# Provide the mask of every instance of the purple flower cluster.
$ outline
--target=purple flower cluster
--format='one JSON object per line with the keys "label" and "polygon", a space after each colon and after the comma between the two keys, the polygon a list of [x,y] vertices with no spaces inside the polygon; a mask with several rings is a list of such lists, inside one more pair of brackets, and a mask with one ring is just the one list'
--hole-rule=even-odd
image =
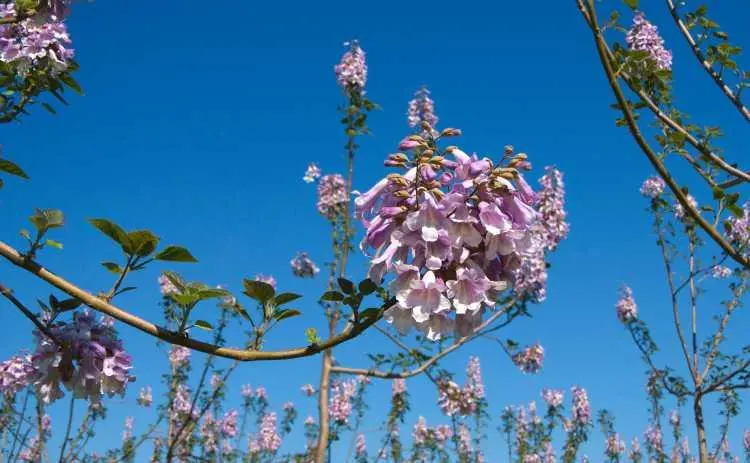
{"label": "purple flower cluster", "polygon": [[544,349],[539,343],[532,345],[525,348],[513,355],[512,359],[514,363],[523,373],[530,374],[535,374],[542,369],[544,357]]}
{"label": "purple flower cluster", "polygon": [[307,183],[312,183],[316,180],[321,176],[321,169],[314,163],[310,163],[307,168],[305,173],[302,179]]}
{"label": "purple flower cluster", "polygon": [[306,384],[301,387],[301,392],[302,390],[303,394],[309,397],[313,396],[316,392],[316,391],[315,387],[311,384]]}
{"label": "purple flower cluster", "polygon": [[[398,301],[385,315],[402,333],[415,326],[434,340],[446,333],[468,334],[480,321],[484,309],[494,306],[511,283],[525,275],[524,261],[543,252],[545,235],[556,236],[558,232],[547,230],[535,206],[537,197],[514,166],[525,161],[525,155],[510,157],[509,167],[494,167],[490,159],[470,156],[453,146],[447,149],[453,160],[434,155],[436,147],[415,134],[401,142],[401,149],[412,152],[414,160],[410,161],[404,152],[389,156],[390,165],[409,168],[405,175],[391,174],[355,199],[355,213],[366,228],[366,235],[361,245],[364,252],[369,248],[378,250],[371,262],[369,277],[379,283],[387,273],[395,276],[390,288]],[[517,180],[517,188],[511,180]]]}
{"label": "purple flower cluster", "polygon": [[[685,218],[686,212],[684,208],[681,203],[677,202],[674,205],[674,213],[675,217],[681,220]],[[694,209],[698,207],[697,201],[695,199],[692,195],[688,194],[686,198],[689,205]]]}
{"label": "purple flower cluster", "polygon": [[394,396],[403,395],[406,391],[406,384],[405,380],[401,378],[397,378],[392,381],[392,396]]}
{"label": "purple flower cluster", "polygon": [[367,67],[365,59],[365,53],[356,40],[343,44],[349,47],[349,51],[345,52],[340,61],[334,68],[338,84],[345,90],[362,92],[365,86],[367,78]]}
{"label": "purple flower cluster", "polygon": [[605,449],[605,455],[608,457],[617,461],[622,454],[626,448],[625,442],[621,440],[618,434],[614,434],[607,437]]}
{"label": "purple flower cluster", "polygon": [[545,249],[550,251],[554,251],[562,240],[566,238],[569,233],[569,225],[567,221],[567,213],[565,210],[565,186],[563,173],[555,168],[549,166],[545,168],[545,174],[539,179],[539,183],[542,187],[538,194],[538,203],[537,207],[541,217],[540,225],[542,226],[544,235],[543,241]]}
{"label": "purple flower cluster", "polygon": [[352,411],[352,405],[351,400],[356,393],[358,384],[356,379],[345,381],[335,381],[332,387],[332,394],[329,411],[330,418],[335,422],[339,424],[346,424]]}
{"label": "purple flower cluster", "polygon": [[[54,74],[66,71],[74,54],[74,50],[69,47],[71,40],[65,24],[53,15],[46,18],[39,16],[26,19],[15,23],[0,25],[0,62],[16,64],[18,73],[23,75],[33,68],[43,68]],[[16,16],[15,2],[0,3],[0,18],[11,18]]]}
{"label": "purple flower cluster", "polygon": [[731,269],[725,266],[719,265],[715,265],[711,270],[711,274],[713,278],[720,279],[725,279],[730,277],[733,273]]}
{"label": "purple flower cluster", "polygon": [[727,221],[728,229],[727,234],[730,239],[738,245],[745,254],[750,253],[750,200],[743,205],[743,217],[730,217]]}
{"label": "purple flower cluster", "polygon": [[464,416],[472,414],[476,411],[481,401],[484,397],[485,393],[479,360],[477,357],[470,357],[467,367],[467,380],[463,387],[459,387],[455,382],[446,380],[439,382],[439,391],[438,404],[442,411],[448,416],[460,415]]}
{"label": "purple flower cluster", "polygon": [[644,433],[644,439],[649,447],[655,451],[661,453],[663,450],[663,438],[661,428],[659,425],[649,425]]}
{"label": "purple flower cluster", "polygon": [[122,441],[125,442],[133,438],[134,417],[130,416],[125,419],[124,429],[122,435]]}
{"label": "purple flower cluster", "polygon": [[281,437],[278,433],[276,428],[277,418],[276,413],[272,412],[264,415],[261,420],[260,427],[257,437],[254,439],[257,443],[257,448],[262,452],[275,453],[281,445],[282,441]]}
{"label": "purple flower cluster", "polygon": [[169,361],[171,365],[175,368],[186,366],[189,362],[191,354],[191,350],[186,347],[175,345],[173,345],[170,351],[169,356]]}
{"label": "purple flower cluster", "polygon": [[238,412],[237,410],[231,410],[225,413],[220,423],[220,430],[222,435],[227,438],[231,438],[236,437],[238,430],[237,424]]}
{"label": "purple flower cluster", "polygon": [[631,288],[625,285],[621,290],[619,298],[615,306],[618,319],[625,324],[629,323],[637,318],[637,306]]}
{"label": "purple flower cluster", "polygon": [[250,384],[243,384],[241,387],[241,395],[244,399],[248,399],[252,397],[253,392],[252,388]]}
{"label": "purple flower cluster", "polygon": [[48,327],[57,342],[38,332],[34,333],[37,340],[37,348],[32,357],[32,363],[38,374],[35,384],[40,397],[45,403],[50,403],[63,396],[61,384],[79,398],[86,398],[97,404],[103,395],[124,394],[127,383],[133,379],[128,372],[132,368],[130,355],[125,352],[122,341],[117,338],[117,333],[109,324],[98,322],[92,312],[75,312],[71,323],[59,322]]}
{"label": "purple flower cluster", "polygon": [[543,389],[541,394],[543,399],[547,405],[551,408],[557,408],[561,406],[563,402],[564,398],[564,392],[560,390],[548,389]]}
{"label": "purple flower cluster", "polygon": [[290,262],[290,264],[294,275],[301,278],[313,278],[320,270],[316,264],[311,260],[307,253],[303,252],[299,252]]}
{"label": "purple flower cluster", "polygon": [[435,113],[435,107],[434,102],[430,97],[430,91],[424,86],[415,92],[414,97],[408,104],[407,119],[409,127],[418,128],[422,131],[422,136],[432,135],[436,137],[437,133],[433,130],[430,135],[424,130],[422,130],[422,123],[426,123],[431,127],[435,127],[438,121],[438,117]]}
{"label": "purple flower cluster", "polygon": [[324,216],[330,218],[334,217],[343,210],[349,202],[346,187],[346,183],[343,177],[339,174],[329,174],[320,178],[318,185],[318,193],[317,210]]}
{"label": "purple flower cluster", "polygon": [[585,389],[575,386],[571,388],[572,394],[573,419],[577,422],[584,425],[588,424],[591,420],[591,409],[587,393]]}
{"label": "purple flower cluster", "polygon": [[153,402],[152,388],[150,386],[146,386],[140,390],[137,400],[138,405],[146,408],[151,406]]}
{"label": "purple flower cluster", "polygon": [[658,32],[658,28],[646,19],[642,12],[637,12],[633,19],[633,24],[626,34],[626,41],[630,49],[634,51],[646,51],[655,63],[658,70],[671,70],[672,64],[672,53],[664,47],[664,41]]}
{"label": "purple flower cluster", "polygon": [[451,438],[453,434],[449,425],[439,425],[433,428],[428,427],[426,419],[421,415],[414,426],[412,434],[413,440],[415,445],[423,445],[429,443],[434,443],[438,448],[442,448],[445,442]]}
{"label": "purple flower cluster", "polygon": [[14,395],[19,391],[35,381],[37,374],[35,369],[32,364],[32,360],[30,355],[23,355],[21,356],[14,356],[0,364],[0,394],[10,397]]}
{"label": "purple flower cluster", "polygon": [[357,457],[361,457],[365,456],[367,451],[365,435],[362,433],[358,433],[355,444],[355,454]]}
{"label": "purple flower cluster", "polygon": [[640,193],[644,196],[654,199],[662,195],[663,191],[664,193],[665,184],[664,180],[658,176],[653,176],[646,179],[643,183],[640,189]]}
{"label": "purple flower cluster", "polygon": [[160,291],[163,297],[169,296],[171,294],[175,294],[179,291],[177,288],[168,277],[164,275],[159,275],[158,282],[160,287]]}
{"label": "purple flower cluster", "polygon": [[218,450],[218,446],[217,423],[212,414],[209,411],[204,417],[199,430],[200,432],[200,437],[205,451],[210,454],[215,454]]}

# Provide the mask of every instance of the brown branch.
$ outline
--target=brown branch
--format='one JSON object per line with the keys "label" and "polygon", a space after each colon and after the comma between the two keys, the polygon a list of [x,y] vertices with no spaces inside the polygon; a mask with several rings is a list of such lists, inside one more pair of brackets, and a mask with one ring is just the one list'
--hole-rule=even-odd
{"label": "brown branch", "polygon": [[700,47],[696,42],[689,30],[682,20],[677,10],[673,0],[666,0],[667,6],[673,19],[690,47],[693,53],[701,65],[714,81],[721,90],[739,111],[746,120],[750,123],[750,112],[742,103],[740,99],[726,84],[718,73],[709,62]]}
{"label": "brown branch", "polygon": [[686,195],[675,181],[660,158],[653,150],[643,136],[612,68],[607,52],[607,44],[599,28],[592,4],[590,15],[583,0],[576,0],[579,7],[588,19],[602,65],[606,74],[608,82],[616,98],[632,136],[658,173],[662,178],[685,210],[688,216],[694,220],[699,227],[731,257],[745,268],[750,268],[750,262],[719,234],[720,233],[704,219],[698,210],[689,203]]}
{"label": "brown branch", "polygon": [[[731,301],[727,302],[725,312],[721,319],[718,327],[712,338],[711,345],[706,356],[706,364],[700,378],[705,379],[709,373],[717,357],[719,346],[724,338],[724,333],[734,311],[739,306],[739,298],[735,296]],[[744,279],[743,278],[740,290],[743,294],[748,280]]]}
{"label": "brown branch", "polygon": [[145,333],[170,343],[217,356],[246,362],[255,361],[281,360],[311,356],[348,341],[358,336],[381,318],[382,313],[389,304],[385,303],[379,315],[368,319],[356,324],[350,323],[337,335],[331,337],[319,343],[280,351],[265,351],[249,350],[220,346],[192,339],[138,317],[84,290],[49,271],[33,260],[27,260],[15,249],[0,241],[0,256],[17,266],[26,270],[53,286],[82,302],[93,309],[108,315]]}
{"label": "brown branch", "polygon": [[482,331],[504,314],[515,304],[515,300],[508,303],[503,307],[474,329],[472,333],[459,339],[451,346],[439,352],[428,359],[418,367],[411,370],[400,372],[387,372],[375,369],[366,369],[334,366],[330,369],[334,373],[357,375],[362,375],[386,379],[403,379],[415,376],[424,372],[441,359],[459,348],[469,341],[482,334]]}

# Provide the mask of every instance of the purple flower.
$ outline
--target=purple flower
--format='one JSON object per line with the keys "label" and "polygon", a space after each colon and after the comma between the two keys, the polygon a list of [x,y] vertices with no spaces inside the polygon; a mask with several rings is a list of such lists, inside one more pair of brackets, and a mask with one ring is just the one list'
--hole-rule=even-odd
{"label": "purple flower", "polygon": [[416,322],[421,323],[428,321],[432,314],[450,309],[450,301],[443,294],[445,290],[445,286],[442,280],[437,280],[433,272],[429,271],[420,279],[416,279],[411,282],[408,290],[404,291],[399,295],[397,295],[398,304],[404,308],[412,309],[412,316]]}
{"label": "purple flower", "polygon": [[591,408],[586,390],[582,388],[574,386],[572,389],[573,419],[579,423],[585,425],[591,421]]}
{"label": "purple flower", "polygon": [[[422,123],[427,123],[431,127],[435,127],[438,121],[435,111],[434,101],[430,97],[430,91],[424,86],[415,92],[414,97],[408,104],[407,117],[409,127],[422,129]],[[422,135],[427,136],[426,132],[422,131]],[[436,131],[433,135],[437,135]]]}
{"label": "purple flower", "polygon": [[365,59],[365,53],[359,45],[358,40],[354,40],[343,45],[349,46],[349,50],[343,55],[340,62],[334,68],[338,84],[345,90],[362,92],[365,86],[367,78],[367,67]]}
{"label": "purple flower", "polygon": [[545,174],[538,180],[542,188],[538,196],[538,202],[537,207],[541,215],[540,222],[544,230],[544,247],[551,251],[555,250],[561,241],[565,239],[569,232],[569,225],[567,222],[567,213],[564,208],[565,204],[565,189],[562,172],[552,167],[545,167]]}
{"label": "purple flower", "polygon": [[403,395],[406,391],[406,384],[404,379],[399,378],[392,380],[392,396]]}
{"label": "purple flower", "polygon": [[141,406],[146,408],[151,406],[153,402],[152,388],[149,386],[140,389],[139,395],[137,399],[137,403]]}
{"label": "purple flower", "polygon": [[238,410],[232,410],[225,413],[220,423],[221,434],[225,437],[232,438],[236,436],[238,431],[237,424]]}
{"label": "purple flower", "polygon": [[276,429],[277,418],[276,413],[271,412],[271,413],[266,414],[262,417],[260,427],[257,438],[258,443],[261,451],[272,453],[277,451],[281,445],[282,441],[281,438]]}
{"label": "purple flower", "polygon": [[221,387],[223,383],[221,376],[216,373],[214,373],[209,381],[212,388],[213,389],[215,390]]}
{"label": "purple flower", "polygon": [[357,385],[357,380],[350,380],[348,381],[335,381],[332,387],[332,394],[329,412],[331,419],[338,424],[346,424],[352,411],[352,407],[351,400],[356,393]]}
{"label": "purple flower", "polygon": [[321,176],[321,171],[319,167],[314,163],[310,163],[308,166],[306,171],[302,179],[307,183],[312,183]]}
{"label": "purple flower", "polygon": [[750,249],[750,200],[743,205],[743,217],[731,217],[726,221],[728,228],[727,235],[731,241],[732,241],[742,248],[746,255]]}
{"label": "purple flower", "polygon": [[[31,68],[46,70],[54,76],[68,69],[69,61],[74,57],[74,50],[69,47],[71,40],[65,24],[54,15],[37,15],[15,23],[0,25],[0,61],[13,65],[18,75],[25,76]],[[13,2],[3,5],[0,15],[5,18],[17,16]]]}
{"label": "purple flower", "polygon": [[301,278],[313,278],[320,270],[305,252],[299,252],[290,262],[290,264],[294,275]]}
{"label": "purple flower", "polygon": [[615,305],[618,319],[625,324],[629,323],[637,318],[637,305],[634,299],[631,287],[625,286],[621,290],[620,298]]}
{"label": "purple flower", "polygon": [[315,387],[311,384],[306,384],[301,387],[303,394],[309,397],[313,396],[316,392],[316,391]]}
{"label": "purple flower", "polygon": [[672,64],[672,52],[664,48],[664,41],[658,32],[658,28],[647,20],[640,11],[634,16],[632,28],[626,33],[626,41],[630,49],[634,51],[645,51],[656,64],[657,69],[662,70],[671,70]]}
{"label": "purple flower", "polygon": [[244,399],[248,399],[252,397],[253,393],[253,392],[252,388],[250,384],[243,384],[241,387],[241,394]]}
{"label": "purple flower", "polygon": [[649,447],[655,451],[661,453],[663,450],[662,432],[659,425],[654,426],[650,425],[647,428],[644,434],[644,439]]}
{"label": "purple flower", "polygon": [[362,432],[357,435],[355,446],[355,455],[358,457],[362,457],[366,456],[366,441],[365,436]]}
{"label": "purple flower", "polygon": [[294,403],[290,401],[288,401],[283,404],[283,409],[285,412],[289,412],[295,408]]}
{"label": "purple flower", "polygon": [[324,176],[319,180],[318,187],[318,193],[317,210],[325,217],[331,218],[342,212],[349,201],[346,189],[346,182],[342,176],[338,174],[330,174]]}
{"label": "purple flower", "polygon": [[[683,207],[681,203],[678,202],[674,204],[674,213],[677,218],[681,220],[685,218],[686,212]],[[694,197],[688,194],[686,198],[688,203],[692,208],[696,209],[698,206],[697,202]]]}
{"label": "purple flower", "polygon": [[263,387],[260,387],[256,388],[255,393],[256,398],[264,400],[268,399],[267,398],[267,392],[265,388]]}
{"label": "purple flower", "polygon": [[614,434],[607,437],[606,445],[605,450],[605,455],[610,458],[618,459],[625,450],[625,443],[620,439],[618,434]]}
{"label": "purple flower", "polygon": [[22,356],[14,356],[0,364],[0,393],[8,397],[15,395],[19,391],[34,381],[37,375],[36,371],[32,364],[32,360],[30,355],[24,355]]}
{"label": "purple flower", "polygon": [[542,398],[547,404],[550,408],[557,408],[561,406],[563,402],[564,396],[564,392],[560,390],[548,389],[542,389]]}
{"label": "purple flower", "polygon": [[714,278],[719,279],[725,279],[730,277],[733,273],[731,269],[725,266],[720,265],[716,265],[711,269],[711,273]]}
{"label": "purple flower", "polygon": [[746,452],[750,450],[750,430],[746,429],[743,434],[743,446]]}
{"label": "purple flower", "polygon": [[533,374],[541,370],[544,358],[544,348],[539,343],[529,346],[515,354],[513,357],[513,361],[518,368],[523,372]]}
{"label": "purple flower", "polygon": [[652,176],[645,180],[642,185],[640,189],[640,193],[644,196],[654,199],[662,195],[665,187],[665,182],[661,177],[657,176]]}
{"label": "purple flower", "polygon": [[167,276],[163,275],[159,275],[158,282],[160,286],[160,291],[162,295],[166,297],[171,294],[175,294],[179,292],[178,289]]}
{"label": "purple flower", "polygon": [[187,365],[189,361],[191,354],[191,350],[186,347],[175,345],[173,345],[170,352],[169,356],[169,360],[172,366],[176,368]]}
{"label": "purple flower", "polygon": [[457,280],[448,281],[446,284],[447,288],[447,295],[452,301],[457,314],[464,314],[468,312],[475,313],[482,307],[482,304],[491,304],[486,293],[492,286],[490,281],[479,268],[466,268],[460,267],[457,271]]}
{"label": "purple flower", "polygon": [[122,441],[125,442],[133,438],[133,434],[134,418],[132,417],[128,417],[126,418],[122,437]]}

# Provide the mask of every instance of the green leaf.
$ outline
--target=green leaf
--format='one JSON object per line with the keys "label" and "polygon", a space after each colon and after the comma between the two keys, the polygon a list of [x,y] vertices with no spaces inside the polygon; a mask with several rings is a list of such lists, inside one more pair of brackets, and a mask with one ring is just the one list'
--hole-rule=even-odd
{"label": "green leaf", "polygon": [[118,264],[111,262],[102,262],[101,265],[105,267],[108,271],[114,274],[119,275],[122,273],[122,270]]}
{"label": "green leaf", "polygon": [[155,255],[154,259],[163,261],[180,262],[189,262],[193,263],[198,262],[192,254],[186,249],[182,247],[176,246],[168,246]]}
{"label": "green leaf", "polygon": [[116,293],[116,295],[118,295],[123,294],[123,293],[132,291],[137,289],[137,287],[129,286],[131,287],[127,287],[119,289]]}
{"label": "green leaf", "polygon": [[20,231],[20,235],[24,238],[28,240],[30,240],[30,233],[25,229],[21,229]]}
{"label": "green leaf", "polygon": [[639,4],[639,0],[624,0],[625,4],[631,8],[632,9],[637,9]]}
{"label": "green leaf", "polygon": [[127,233],[118,225],[106,219],[91,219],[88,221],[100,231],[122,246],[124,247],[130,245]]}
{"label": "green leaf", "polygon": [[378,308],[369,308],[362,312],[361,311],[360,318],[362,320],[368,320],[378,317],[380,313],[380,309]]}
{"label": "green leaf", "polygon": [[84,92],[78,83],[68,74],[61,74],[59,77],[62,82],[63,82],[75,92],[79,95],[83,96]]}
{"label": "green leaf", "polygon": [[277,312],[273,315],[273,319],[277,321],[280,321],[289,318],[301,315],[301,311],[294,309],[285,309]]}
{"label": "green leaf", "polygon": [[0,171],[12,175],[26,179],[30,179],[29,178],[26,173],[17,165],[8,160],[0,159]]}
{"label": "green leaf", "polygon": [[315,345],[320,343],[320,339],[315,328],[311,327],[305,330],[305,335],[309,344]]}
{"label": "green leaf", "polygon": [[45,242],[46,245],[52,247],[59,249],[63,249],[63,244],[57,241],[51,240],[52,239],[47,239]]}
{"label": "green leaf", "polygon": [[204,300],[214,298],[226,297],[232,294],[228,291],[223,289],[217,288],[209,288],[205,289],[201,289],[196,292],[200,300]]}
{"label": "green leaf", "polygon": [[354,294],[355,292],[354,284],[351,281],[344,278],[339,278],[338,281],[339,286],[344,293],[349,294]]}
{"label": "green leaf", "polygon": [[280,306],[287,303],[298,299],[302,297],[301,295],[293,293],[283,293],[275,296],[274,302],[276,306]]}
{"label": "green leaf", "polygon": [[364,295],[368,295],[376,291],[378,287],[373,281],[368,278],[361,281],[358,286],[359,288],[359,292]]}
{"label": "green leaf", "polygon": [[342,301],[344,298],[343,294],[340,293],[336,291],[328,291],[321,296],[320,300],[324,301],[337,302]]}
{"label": "green leaf", "polygon": [[52,106],[45,102],[41,103],[41,105],[43,108],[52,114],[56,115],[57,113],[57,112]]}
{"label": "green leaf", "polygon": [[173,293],[169,293],[169,297],[180,306],[191,306],[197,302],[197,297],[195,294]]}
{"label": "green leaf", "polygon": [[123,245],[123,250],[128,254],[140,257],[145,257],[153,253],[158,245],[159,239],[155,234],[148,230],[139,230],[127,233],[128,244]]}
{"label": "green leaf", "polygon": [[55,209],[37,209],[34,215],[29,217],[30,222],[35,226],[38,231],[47,231],[48,229],[62,227],[64,224],[64,217],[62,211]]}
{"label": "green leaf", "polygon": [[58,311],[68,311],[77,309],[82,303],[79,299],[67,299],[66,300],[60,301],[58,305]]}
{"label": "green leaf", "polygon": [[168,272],[163,272],[163,275],[169,279],[172,284],[181,292],[184,292],[186,288],[185,283],[180,276],[173,272],[166,271]]}
{"label": "green leaf", "polygon": [[275,289],[270,284],[255,280],[244,279],[243,282],[245,289],[244,294],[251,298],[264,304],[274,297]]}
{"label": "green leaf", "polygon": [[211,331],[214,327],[209,323],[203,320],[197,320],[194,324],[195,327],[208,331]]}

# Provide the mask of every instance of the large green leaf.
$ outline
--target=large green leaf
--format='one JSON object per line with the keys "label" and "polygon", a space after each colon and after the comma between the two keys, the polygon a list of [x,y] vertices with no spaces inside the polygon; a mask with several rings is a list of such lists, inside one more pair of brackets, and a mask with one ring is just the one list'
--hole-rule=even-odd
{"label": "large green leaf", "polygon": [[298,299],[302,297],[301,295],[293,293],[283,293],[276,296],[274,300],[276,306],[280,306],[287,303]]}
{"label": "large green leaf", "polygon": [[178,262],[190,262],[192,263],[197,262],[197,259],[186,249],[182,247],[176,246],[168,246],[155,255],[155,260]]}
{"label": "large green leaf", "polygon": [[148,230],[139,230],[127,233],[128,243],[123,245],[123,250],[128,254],[140,257],[145,257],[153,253],[158,245],[159,239],[154,233]]}
{"label": "large green leaf", "polygon": [[270,299],[274,297],[275,289],[270,284],[255,280],[244,279],[243,282],[245,289],[244,294],[253,299],[265,305]]}
{"label": "large green leaf", "polygon": [[88,221],[101,232],[106,235],[119,244],[124,247],[130,245],[127,234],[120,226],[109,220],[100,218],[95,219],[91,219]]}
{"label": "large green leaf", "polygon": [[4,172],[8,174],[27,179],[29,178],[25,172],[17,165],[8,160],[0,159],[0,171]]}
{"label": "large green leaf", "polygon": [[285,309],[277,312],[273,315],[273,319],[277,321],[280,321],[289,318],[301,315],[301,311],[294,309]]}

